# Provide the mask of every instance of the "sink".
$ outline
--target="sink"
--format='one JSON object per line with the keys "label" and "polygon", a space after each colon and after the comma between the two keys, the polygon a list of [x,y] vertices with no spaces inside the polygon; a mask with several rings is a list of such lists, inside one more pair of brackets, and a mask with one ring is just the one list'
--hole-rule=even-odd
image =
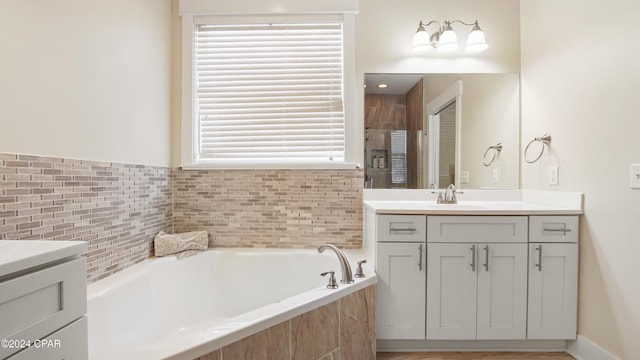
{"label": "sink", "polygon": [[460,204],[436,204],[432,204],[434,208],[440,208],[452,210],[467,210],[484,209],[487,207],[485,206],[478,205]]}

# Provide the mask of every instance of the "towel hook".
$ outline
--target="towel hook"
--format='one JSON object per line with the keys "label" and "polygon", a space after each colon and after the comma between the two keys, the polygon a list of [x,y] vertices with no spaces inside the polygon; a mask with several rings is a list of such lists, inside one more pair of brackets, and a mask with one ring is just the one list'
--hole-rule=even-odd
{"label": "towel hook", "polygon": [[[544,153],[545,145],[549,145],[551,141],[551,136],[548,134],[546,134],[541,137],[535,137],[534,139],[529,142],[525,149],[524,154],[524,160],[528,163],[533,163],[539,160],[543,154]],[[530,161],[527,158],[527,154],[529,147],[535,142],[541,142],[542,146],[541,150],[539,154],[534,160]]]}
{"label": "towel hook", "polygon": [[[497,155],[501,152],[503,147],[501,143],[497,143],[496,145],[489,146],[484,153],[483,158],[483,165],[488,167],[489,166],[495,161]],[[493,155],[490,161],[487,161],[487,154],[491,151],[489,150],[494,150]]]}

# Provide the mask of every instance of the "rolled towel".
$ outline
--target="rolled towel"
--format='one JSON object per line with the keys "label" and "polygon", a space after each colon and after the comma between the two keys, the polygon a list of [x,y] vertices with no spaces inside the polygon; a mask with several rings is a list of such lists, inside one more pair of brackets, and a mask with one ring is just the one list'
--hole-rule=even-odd
{"label": "rolled towel", "polygon": [[156,256],[163,256],[175,254],[178,259],[186,257],[202,251],[208,249],[208,235],[207,231],[198,231],[175,234],[168,234],[162,231],[154,237],[154,248]]}

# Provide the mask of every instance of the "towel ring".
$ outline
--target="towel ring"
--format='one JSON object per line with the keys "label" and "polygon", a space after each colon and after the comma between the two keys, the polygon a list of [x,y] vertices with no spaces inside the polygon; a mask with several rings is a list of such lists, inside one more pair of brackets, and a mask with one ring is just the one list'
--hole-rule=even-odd
{"label": "towel ring", "polygon": [[[503,147],[501,143],[497,143],[496,145],[489,146],[484,153],[483,158],[483,165],[487,167],[491,165],[495,160],[497,155],[501,152]],[[493,155],[490,161],[487,162],[486,157],[487,159],[487,154],[491,151],[489,150],[494,150]]]}
{"label": "towel ring", "polygon": [[[551,136],[548,134],[546,134],[541,137],[535,137],[534,139],[529,142],[525,149],[524,154],[524,160],[528,163],[533,163],[539,160],[543,154],[544,153],[545,145],[549,145],[551,141]],[[539,154],[534,160],[530,161],[527,158],[527,154],[529,147],[535,142],[540,142],[543,144],[541,150]]]}

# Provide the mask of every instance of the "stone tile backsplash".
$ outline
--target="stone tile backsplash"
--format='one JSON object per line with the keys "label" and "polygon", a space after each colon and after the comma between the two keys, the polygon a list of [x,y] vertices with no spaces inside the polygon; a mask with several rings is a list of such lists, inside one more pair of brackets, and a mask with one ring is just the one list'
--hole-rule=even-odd
{"label": "stone tile backsplash", "polygon": [[174,227],[176,232],[198,230],[208,230],[210,239],[210,246],[228,247],[310,248],[328,242],[347,248],[360,248],[362,244],[362,208],[363,170],[175,170],[174,175]]}
{"label": "stone tile backsplash", "polygon": [[150,257],[152,238],[160,231],[172,232],[172,189],[170,168],[23,155],[0,154],[0,240],[79,240],[88,242],[88,281],[95,281]]}
{"label": "stone tile backsplash", "polygon": [[152,256],[152,239],[159,231],[174,232],[205,230],[209,232],[210,246],[225,247],[256,247],[307,248],[330,242],[346,248],[359,248],[362,244],[362,170],[184,170],[161,167],[24,155],[0,154],[0,240],[79,240],[88,242],[88,281],[93,282]]}

